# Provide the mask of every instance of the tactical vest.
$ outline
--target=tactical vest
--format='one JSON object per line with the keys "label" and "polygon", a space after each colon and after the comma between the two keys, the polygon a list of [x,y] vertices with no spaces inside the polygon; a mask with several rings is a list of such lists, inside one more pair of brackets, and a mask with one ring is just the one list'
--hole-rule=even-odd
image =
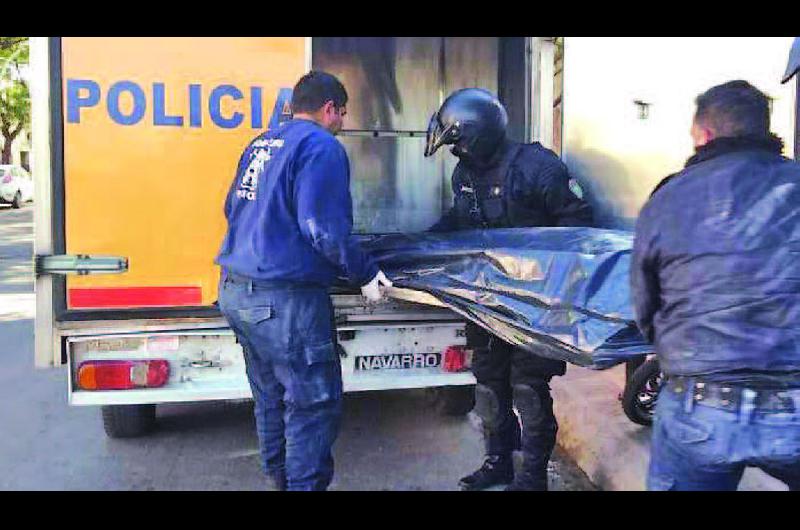
{"label": "tactical vest", "polygon": [[477,169],[459,163],[454,203],[461,228],[505,228],[515,226],[515,220],[509,215],[512,209],[508,187],[510,183],[508,177],[511,166],[522,148],[521,144],[512,145],[507,154],[500,163],[477,174]]}

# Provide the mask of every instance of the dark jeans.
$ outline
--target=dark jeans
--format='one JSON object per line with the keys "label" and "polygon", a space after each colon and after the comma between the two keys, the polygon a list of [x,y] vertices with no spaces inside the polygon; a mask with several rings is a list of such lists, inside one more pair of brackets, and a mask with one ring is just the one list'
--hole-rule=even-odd
{"label": "dark jeans", "polygon": [[668,386],[659,393],[653,431],[651,457],[647,486],[649,490],[736,490],[746,466],[757,467],[788,485],[791,490],[800,490],[800,391],[792,391],[796,412],[773,412],[762,410],[755,406],[753,395],[745,396],[738,410],[725,410],[704,405],[693,400],[693,392],[677,393]]}
{"label": "dark jeans", "polygon": [[333,478],[332,447],[340,426],[342,391],[341,367],[335,344],[332,304],[326,288],[270,282],[259,283],[229,278],[221,280],[219,300],[220,308],[243,348],[247,373],[255,403],[255,416],[263,466],[267,475],[281,481],[285,478],[288,490],[325,490]]}
{"label": "dark jeans", "polygon": [[[481,403],[487,398],[476,390],[476,412],[484,418],[486,409],[496,407],[496,421],[483,424],[487,455],[510,456],[513,450],[521,449],[528,461],[538,463],[545,468],[556,441],[557,425],[550,393],[549,381],[553,375],[564,375],[566,368],[565,363],[535,356],[473,327],[468,332],[468,340],[474,351],[472,370],[478,384],[489,387],[496,397],[497,403]],[[517,403],[522,419],[522,430],[513,408],[515,397],[514,385],[523,385],[531,388],[532,392],[516,392],[516,400],[524,399],[527,403]]]}

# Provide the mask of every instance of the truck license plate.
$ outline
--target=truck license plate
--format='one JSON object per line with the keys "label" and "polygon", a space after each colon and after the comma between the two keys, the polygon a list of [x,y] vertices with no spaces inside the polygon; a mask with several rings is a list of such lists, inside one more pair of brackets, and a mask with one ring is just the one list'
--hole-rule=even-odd
{"label": "truck license plate", "polygon": [[361,356],[355,357],[355,370],[378,370],[401,369],[434,368],[440,366],[441,362],[441,353],[409,353],[407,354],[392,354],[368,356]]}

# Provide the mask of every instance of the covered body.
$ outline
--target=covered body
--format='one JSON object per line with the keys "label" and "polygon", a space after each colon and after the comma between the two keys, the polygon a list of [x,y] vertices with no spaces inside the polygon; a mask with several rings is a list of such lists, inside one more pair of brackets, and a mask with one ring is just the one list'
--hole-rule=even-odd
{"label": "covered body", "polygon": [[403,291],[397,295],[412,301],[427,302],[430,296],[509,343],[538,355],[596,369],[604,369],[634,357],[653,352],[653,348],[644,341],[635,327],[628,280],[633,234],[623,231],[578,227],[522,228],[459,231],[448,233],[400,234],[365,238],[362,244]]}

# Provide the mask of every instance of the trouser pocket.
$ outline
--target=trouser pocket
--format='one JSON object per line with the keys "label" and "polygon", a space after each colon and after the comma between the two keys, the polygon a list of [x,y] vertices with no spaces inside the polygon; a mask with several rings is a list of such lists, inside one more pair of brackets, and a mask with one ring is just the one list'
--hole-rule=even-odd
{"label": "trouser pocket", "polygon": [[317,404],[341,399],[342,393],[341,367],[334,342],[329,341],[324,343],[305,346],[293,354],[290,363],[291,377],[292,379],[290,401],[301,408]]}

